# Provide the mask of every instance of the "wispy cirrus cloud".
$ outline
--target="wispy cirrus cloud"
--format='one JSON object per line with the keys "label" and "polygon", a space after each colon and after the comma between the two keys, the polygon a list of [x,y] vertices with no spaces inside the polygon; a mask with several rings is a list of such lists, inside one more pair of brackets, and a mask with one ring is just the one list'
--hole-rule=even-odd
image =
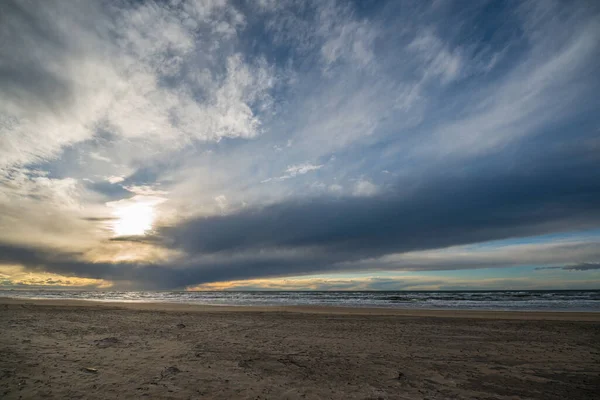
{"label": "wispy cirrus cloud", "polygon": [[284,174],[278,177],[274,178],[268,178],[260,182],[262,183],[266,183],[274,180],[279,181],[288,179],[314,171],[321,169],[324,166],[321,164],[317,165],[309,163],[304,163],[300,164],[294,165],[289,166],[284,172]]}
{"label": "wispy cirrus cloud", "polygon": [[101,4],[81,4],[76,7],[52,1],[35,8],[21,2],[3,3],[4,29],[7,45],[3,47],[3,78],[0,84],[5,95],[0,103],[0,116],[2,131],[2,159],[4,165],[28,163],[52,159],[59,155],[62,148],[93,138],[99,128],[110,129],[116,139],[140,141],[140,145],[156,150],[155,146],[176,148],[194,140],[218,140],[225,137],[253,137],[259,133],[260,117],[254,112],[269,102],[268,92],[275,80],[266,64],[258,58],[252,63],[246,63],[235,49],[236,31],[244,26],[244,16],[222,2],[157,3],[153,2],[124,4],[123,8],[105,7]]}

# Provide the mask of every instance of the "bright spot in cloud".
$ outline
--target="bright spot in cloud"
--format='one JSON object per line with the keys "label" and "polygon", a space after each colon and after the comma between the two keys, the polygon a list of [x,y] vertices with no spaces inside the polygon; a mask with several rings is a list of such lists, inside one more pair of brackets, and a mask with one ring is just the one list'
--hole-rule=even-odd
{"label": "bright spot in cloud", "polygon": [[112,225],[112,229],[115,236],[130,236],[143,235],[152,229],[156,215],[155,206],[166,199],[156,197],[144,196],[134,196],[133,198],[107,203],[107,206],[113,208],[113,214],[116,218]]}
{"label": "bright spot in cloud", "polygon": [[116,236],[121,236],[142,235],[151,229],[154,219],[154,214],[153,207],[148,205],[134,205],[115,210],[115,214],[118,218],[113,225],[113,229]]}
{"label": "bright spot in cloud", "polygon": [[119,183],[125,180],[125,178],[121,176],[110,176],[106,178],[107,181],[112,184]]}

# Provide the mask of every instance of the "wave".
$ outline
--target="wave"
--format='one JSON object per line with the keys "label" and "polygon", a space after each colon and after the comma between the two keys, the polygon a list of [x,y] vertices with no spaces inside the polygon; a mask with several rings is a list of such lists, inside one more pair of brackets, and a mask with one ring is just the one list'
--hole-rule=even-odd
{"label": "wave", "polygon": [[443,292],[439,291],[429,292],[332,292],[293,292],[289,291],[275,292],[206,292],[178,291],[166,292],[144,291],[136,292],[118,291],[0,290],[0,297],[8,297],[38,299],[68,299],[106,301],[145,302],[163,302],[214,305],[274,305],[318,305],[364,307],[413,308],[456,309],[511,310],[600,311],[600,291],[487,291]]}

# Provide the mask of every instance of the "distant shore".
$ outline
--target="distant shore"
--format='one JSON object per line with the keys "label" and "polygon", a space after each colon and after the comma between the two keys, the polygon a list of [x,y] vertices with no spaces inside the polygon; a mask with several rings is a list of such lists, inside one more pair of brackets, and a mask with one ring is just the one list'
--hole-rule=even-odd
{"label": "distant shore", "polygon": [[376,309],[333,307],[241,307],[164,303],[99,302],[75,300],[29,300],[0,298],[0,399],[69,398],[102,399],[156,398],[167,399],[446,399],[450,398],[541,399],[588,399],[595,397],[600,369],[600,313],[560,312],[524,312]]}

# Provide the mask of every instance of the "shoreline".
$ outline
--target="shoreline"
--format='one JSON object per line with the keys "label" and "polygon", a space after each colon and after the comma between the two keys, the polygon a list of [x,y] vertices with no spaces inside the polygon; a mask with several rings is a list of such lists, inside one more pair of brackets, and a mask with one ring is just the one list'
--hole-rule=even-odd
{"label": "shoreline", "polygon": [[187,303],[109,301],[70,299],[28,299],[4,297],[0,297],[0,306],[7,305],[29,305],[47,307],[68,307],[95,308],[166,312],[219,313],[287,313],[378,316],[419,317],[448,318],[495,319],[516,320],[544,320],[600,322],[600,312],[590,311],[516,311],[494,310],[441,309],[414,309],[373,307],[315,306],[296,305],[284,306],[261,306],[207,305]]}

